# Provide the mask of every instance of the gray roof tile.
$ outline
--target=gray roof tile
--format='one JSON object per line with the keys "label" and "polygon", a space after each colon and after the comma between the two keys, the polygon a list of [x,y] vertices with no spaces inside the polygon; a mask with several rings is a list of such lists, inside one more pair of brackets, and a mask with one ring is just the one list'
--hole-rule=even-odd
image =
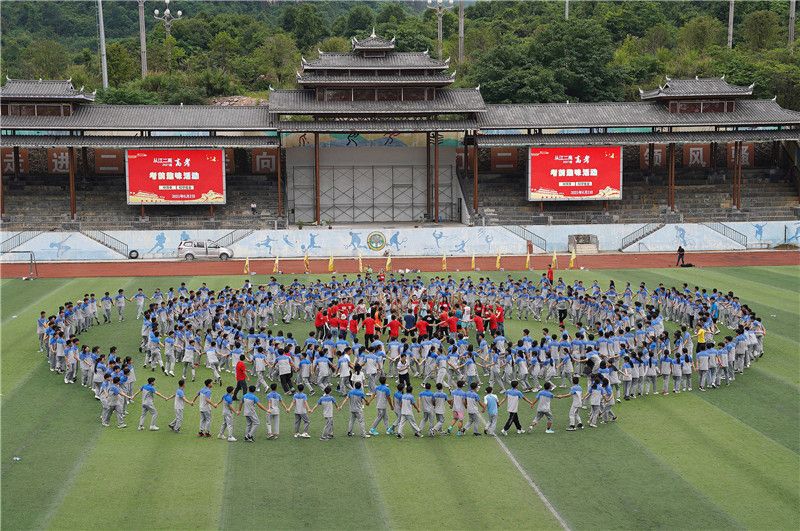
{"label": "gray roof tile", "polygon": [[365,87],[383,85],[413,85],[417,86],[424,85],[430,86],[447,85],[453,83],[455,79],[453,74],[439,73],[432,75],[409,75],[379,76],[362,74],[352,75],[323,75],[310,71],[298,76],[297,81],[299,85],[315,85],[346,86]]}
{"label": "gray roof tile", "polygon": [[485,111],[485,105],[479,91],[474,89],[442,89],[437,91],[435,100],[421,101],[338,101],[334,102],[316,101],[315,90],[275,90],[270,95],[270,112],[277,114],[407,114],[434,113],[458,113],[481,112]]}
{"label": "gray roof tile", "polygon": [[741,100],[736,102],[736,111],[727,113],[698,113],[684,114],[670,113],[663,103],[653,102],[546,104],[525,104],[487,105],[485,112],[478,119],[480,129],[544,128],[555,129],[606,127],[711,126],[718,125],[768,125],[777,124],[800,125],[800,112],[784,109],[773,100]]}
{"label": "gray roof tile", "polygon": [[86,147],[119,148],[131,149],[136,148],[171,148],[218,147],[222,148],[239,147],[263,147],[277,145],[277,136],[270,137],[262,136],[218,136],[214,137],[204,136],[161,137],[157,136],[148,137],[118,136],[43,136],[17,136],[8,142],[16,146],[35,148],[62,147]]}
{"label": "gray roof tile", "polygon": [[392,119],[388,120],[366,120],[350,121],[346,120],[314,121],[289,121],[279,122],[281,132],[332,132],[337,133],[384,132],[403,132],[448,131],[459,131],[474,130],[477,126],[477,122],[473,119],[452,120],[402,119]]}
{"label": "gray roof tile", "polygon": [[752,95],[754,85],[746,86],[731,85],[727,82],[722,78],[668,79],[662,87],[644,92],[640,88],[640,96],[642,100],[699,97],[709,96],[714,97],[736,97]]}
{"label": "gray roof tile", "polygon": [[388,52],[385,57],[364,57],[360,54],[325,52],[318,58],[311,60],[304,60],[301,66],[305,69],[387,69],[410,68],[415,69],[422,68],[442,70],[448,68],[450,62],[434,59],[424,52]]}
{"label": "gray roof tile", "polygon": [[79,106],[70,117],[42,116],[3,116],[2,127],[6,129],[44,129],[61,130],[68,129],[125,130],[265,130],[275,129],[270,124],[268,106],[157,105],[112,105],[91,104]]}
{"label": "gray roof tile", "polygon": [[53,100],[76,101],[93,101],[95,97],[94,93],[85,93],[80,90],[75,89],[71,80],[27,80],[7,79],[5,85],[0,88],[0,98],[5,99]]}
{"label": "gray roof tile", "polygon": [[784,130],[711,131],[702,131],[659,133],[556,134],[518,135],[498,135],[478,134],[478,147],[515,147],[538,146],[619,145],[641,145],[649,143],[665,144],[670,143],[695,143],[749,141],[760,142],[778,140],[800,140],[800,130],[796,129]]}

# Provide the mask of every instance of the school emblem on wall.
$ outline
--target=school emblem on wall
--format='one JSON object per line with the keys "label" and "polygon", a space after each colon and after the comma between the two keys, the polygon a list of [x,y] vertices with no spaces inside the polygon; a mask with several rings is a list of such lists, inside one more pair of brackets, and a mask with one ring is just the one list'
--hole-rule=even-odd
{"label": "school emblem on wall", "polygon": [[376,231],[370,233],[367,237],[366,242],[369,249],[373,251],[379,251],[383,249],[386,245],[386,239],[385,235],[381,232]]}

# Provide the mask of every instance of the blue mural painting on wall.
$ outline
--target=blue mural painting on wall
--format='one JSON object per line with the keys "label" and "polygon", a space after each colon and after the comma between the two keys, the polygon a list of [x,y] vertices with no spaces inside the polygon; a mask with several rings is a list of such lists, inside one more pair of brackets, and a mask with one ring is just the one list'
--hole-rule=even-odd
{"label": "blue mural painting on wall", "polygon": [[165,244],[167,239],[164,232],[160,232],[155,235],[153,247],[147,253],[159,253],[164,252],[165,248]]}
{"label": "blue mural painting on wall", "polygon": [[181,232],[180,237],[180,241],[186,241],[190,240],[190,236],[189,233],[184,230],[184,231]]}
{"label": "blue mural painting on wall", "polygon": [[400,251],[402,245],[404,245],[409,239],[405,238],[400,242],[400,231],[395,231],[392,235],[389,240],[389,245],[394,246],[396,251]]}
{"label": "blue mural painting on wall", "polygon": [[319,235],[314,233],[309,233],[309,239],[308,244],[301,244],[300,248],[302,252],[307,252],[313,249],[322,249],[316,242],[316,240]]}
{"label": "blue mural painting on wall", "polygon": [[675,227],[676,234],[676,238],[680,245],[684,247],[688,247],[686,236],[686,231],[684,227],[677,225]]}
{"label": "blue mural painting on wall", "polygon": [[766,226],[766,222],[761,224],[753,224],[753,226],[755,230],[755,238],[760,241],[763,240],[763,231]]}
{"label": "blue mural painting on wall", "polygon": [[467,242],[467,240],[463,240],[455,246],[452,250],[452,252],[459,253],[466,253],[465,249]]}
{"label": "blue mural painting on wall", "polygon": [[265,239],[256,243],[255,248],[262,247],[267,250],[268,254],[271,255],[273,254],[272,243],[278,240],[272,239],[268,234]]}
{"label": "blue mural painting on wall", "polygon": [[441,249],[440,244],[440,240],[444,237],[444,233],[441,231],[434,230],[432,233],[432,237],[434,238],[436,247],[437,249]]}
{"label": "blue mural painting on wall", "polygon": [[787,238],[786,243],[795,242],[795,241],[800,242],[800,224],[799,224],[794,227],[795,233],[789,238]]}
{"label": "blue mural painting on wall", "polygon": [[295,243],[290,241],[289,239],[289,235],[288,234],[283,236],[283,242],[289,247],[294,249]]}
{"label": "blue mural painting on wall", "polygon": [[[49,249],[56,249],[56,259],[60,258],[66,253],[73,248],[67,245],[66,246],[66,241],[70,239],[72,236],[71,234],[66,236],[63,240],[50,242],[48,246]],[[43,249],[40,251],[47,251],[47,249]]]}
{"label": "blue mural painting on wall", "polygon": [[360,234],[349,230],[350,240],[350,244],[346,247],[356,250],[363,249],[367,250],[367,247],[363,245]]}

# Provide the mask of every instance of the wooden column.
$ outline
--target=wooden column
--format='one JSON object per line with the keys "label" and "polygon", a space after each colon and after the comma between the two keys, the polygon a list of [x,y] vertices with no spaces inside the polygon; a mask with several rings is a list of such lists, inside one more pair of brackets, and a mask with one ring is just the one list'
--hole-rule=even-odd
{"label": "wooden column", "polygon": [[20,178],[21,169],[20,168],[20,150],[19,146],[15,146],[13,149],[14,174],[14,182],[18,182]]}
{"label": "wooden column", "polygon": [[668,206],[671,212],[675,211],[675,143],[670,143],[668,147]]}
{"label": "wooden column", "polygon": [[314,137],[315,183],[315,220],[318,225],[321,223],[321,202],[320,179],[320,161],[319,138],[319,133],[315,131]]}
{"label": "wooden column", "polygon": [[209,205],[209,217],[211,221],[212,219],[213,221],[215,212],[214,205],[212,204],[213,205]]}
{"label": "wooden column", "polygon": [[473,152],[472,164],[473,176],[473,208],[476,214],[478,210],[479,206],[479,202],[478,163],[478,154],[477,133],[476,131],[473,137],[474,141]]}
{"label": "wooden column", "polygon": [[741,209],[741,175],[742,171],[741,156],[742,145],[741,141],[736,141],[734,144],[733,157],[734,155],[733,183],[732,200],[733,206],[737,209]]}
{"label": "wooden column", "polygon": [[76,160],[74,147],[68,147],[69,161],[69,183],[70,205],[70,215],[72,220],[76,220],[76,195],[75,180]]}
{"label": "wooden column", "polygon": [[712,170],[716,170],[717,166],[717,142],[710,142],[710,166]]}
{"label": "wooden column", "polygon": [[0,217],[5,214],[5,197],[3,189],[3,177],[4,177],[2,169],[2,165],[0,165]]}
{"label": "wooden column", "polygon": [[431,136],[430,132],[425,132],[426,140],[426,217],[430,220],[432,216],[431,179],[431,155],[430,151],[431,145]]}
{"label": "wooden column", "polygon": [[650,175],[652,175],[654,171],[654,142],[653,144],[652,142],[648,144],[648,170]]}
{"label": "wooden column", "polygon": [[283,193],[282,164],[282,158],[281,151],[282,151],[280,139],[280,133],[278,139],[278,143],[276,161],[277,190],[277,202],[278,200],[277,211],[278,217],[282,218],[284,214]]}
{"label": "wooden column", "polygon": [[86,147],[81,148],[82,163],[83,169],[82,176],[84,179],[88,179],[90,173],[89,168],[88,155],[88,151]]}
{"label": "wooden column", "polygon": [[438,139],[439,133],[435,131],[434,136],[434,211],[434,222],[439,223],[439,143]]}

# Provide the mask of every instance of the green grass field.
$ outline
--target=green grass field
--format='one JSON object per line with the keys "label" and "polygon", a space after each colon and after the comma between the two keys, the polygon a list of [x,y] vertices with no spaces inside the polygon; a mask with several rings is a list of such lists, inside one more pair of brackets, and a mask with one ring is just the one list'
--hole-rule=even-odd
{"label": "green grass field", "polygon": [[[65,385],[60,377],[49,372],[36,344],[35,321],[40,309],[51,313],[61,303],[89,292],[165,288],[185,282],[192,288],[205,280],[211,287],[240,286],[244,277],[89,278],[68,280],[2,281],[2,382],[2,525],[3,529],[292,528],[558,528],[560,524],[524,475],[534,483],[570,529],[713,528],[800,529],[800,267],[765,267],[564,272],[565,279],[633,281],[670,286],[685,283],[734,291],[762,316],[768,329],[764,357],[731,386],[704,393],[696,392],[645,398],[617,405],[618,422],[574,433],[565,433],[568,399],[554,404],[556,434],[510,435],[500,441],[489,437],[407,438],[401,441],[384,435],[368,440],[345,437],[346,410],[336,418],[336,440],[324,442],[317,440],[322,424],[319,410],[312,417],[311,440],[292,439],[290,415],[282,416],[280,440],[266,441],[263,421],[255,444],[196,438],[198,408],[187,407],[183,433],[177,435],[168,430],[173,404],[158,401],[160,432],[136,432],[139,404],[131,405],[127,430],[100,427],[100,404],[80,385]],[[83,344],[119,347],[122,355],[137,355],[140,322],[134,320],[135,306],[129,304],[126,323],[96,327],[80,337]],[[507,336],[516,339],[524,327],[540,332],[541,323],[507,321]],[[171,395],[177,381],[157,373],[157,388]],[[297,321],[284,329],[306,337],[309,325]],[[221,424],[219,410],[213,412],[212,435]],[[236,435],[241,439],[245,420],[236,417]],[[200,377],[186,388],[190,397],[199,389]],[[506,273],[473,273],[473,277],[491,275],[501,279]],[[374,405],[364,412],[369,424],[374,417]],[[523,410],[522,422],[530,422],[531,410]],[[138,368],[139,383],[149,375]]]}

